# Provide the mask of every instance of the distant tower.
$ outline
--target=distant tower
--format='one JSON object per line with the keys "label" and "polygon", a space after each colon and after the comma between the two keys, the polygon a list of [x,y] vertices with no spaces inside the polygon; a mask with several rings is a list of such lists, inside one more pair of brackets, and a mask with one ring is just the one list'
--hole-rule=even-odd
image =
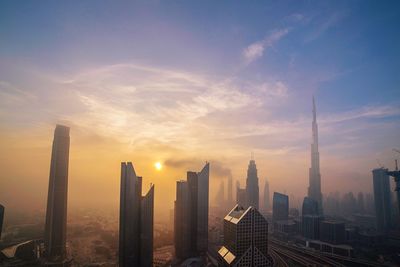
{"label": "distant tower", "polygon": [[66,257],[66,235],[67,213],[68,178],[69,152],[70,141],[69,128],[58,124],[55,129],[52,150],[50,170],[47,204],[44,241],[45,247],[45,253],[47,260],[55,262],[63,262]]}
{"label": "distant tower", "polygon": [[322,203],[321,182],[320,165],[318,145],[318,127],[316,119],[316,112],[315,101],[313,97],[313,112],[312,133],[311,156],[311,166],[309,170],[309,181],[308,196],[313,199],[317,201],[319,210],[319,214],[323,214],[322,207]]}
{"label": "distant tower", "polygon": [[391,202],[390,183],[390,179],[387,173],[387,169],[380,168],[372,170],[373,176],[373,180],[374,198],[375,204],[376,222],[377,230],[381,232],[386,232],[390,229],[391,225]]}
{"label": "distant tower", "polygon": [[3,228],[4,214],[5,208],[0,203],[0,238],[1,240],[2,226]]}
{"label": "distant tower", "polygon": [[208,246],[208,209],[209,201],[208,197],[209,183],[209,163],[206,163],[201,172],[187,172],[187,181],[177,181],[177,192],[175,204],[175,244],[176,256],[181,259],[184,259],[191,256],[203,255],[207,252]]}
{"label": "distant tower", "polygon": [[146,195],[142,197],[142,177],[137,176],[131,162],[121,162],[121,177],[120,200],[120,215],[119,238],[119,267],[137,266],[144,267],[151,267],[153,263],[153,236],[154,214],[154,185],[152,185]]}
{"label": "distant tower", "polygon": [[247,206],[251,206],[257,209],[259,209],[259,189],[257,171],[255,160],[252,158],[249,163],[247,172],[246,187],[246,204]]}
{"label": "distant tower", "polygon": [[302,216],[309,215],[318,215],[319,211],[318,204],[315,200],[309,197],[305,197],[303,201],[302,210]]}
{"label": "distant tower", "polygon": [[365,212],[364,195],[361,191],[360,193],[359,191],[357,199],[358,213],[364,214]]}
{"label": "distant tower", "polygon": [[267,179],[265,180],[264,191],[264,209],[265,211],[269,211],[270,209],[270,198],[269,187],[269,183]]}
{"label": "distant tower", "polygon": [[220,186],[215,199],[216,199],[216,203],[220,208],[225,207],[225,194],[224,185],[224,181],[221,181]]}
{"label": "distant tower", "polygon": [[240,188],[240,184],[239,181],[236,181],[236,204],[241,205],[239,206],[245,207],[246,205],[246,189],[244,189]]}
{"label": "distant tower", "polygon": [[218,252],[222,266],[270,266],[271,263],[268,257],[268,224],[265,218],[253,207],[244,208],[238,205],[237,205],[224,217],[224,240],[223,245]]}
{"label": "distant tower", "polygon": [[274,192],[273,199],[273,220],[274,222],[288,219],[289,209],[289,198],[287,195],[276,192]]}
{"label": "distant tower", "polygon": [[228,194],[227,198],[227,202],[230,207],[233,203],[233,193],[232,189],[233,185],[232,177],[233,176],[229,175],[228,180],[228,185],[227,194]]}

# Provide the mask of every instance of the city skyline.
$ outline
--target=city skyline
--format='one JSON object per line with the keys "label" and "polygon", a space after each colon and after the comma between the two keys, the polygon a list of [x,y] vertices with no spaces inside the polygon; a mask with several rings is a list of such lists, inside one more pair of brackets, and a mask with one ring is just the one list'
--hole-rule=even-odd
{"label": "city skyline", "polygon": [[[207,160],[212,164],[210,184],[210,201],[214,200],[220,180],[230,175],[244,185],[250,152],[254,151],[261,184],[268,175],[271,190],[301,197],[307,193],[308,178],[311,111],[310,102],[313,94],[318,104],[322,183],[323,195],[336,191],[372,192],[371,169],[378,167],[377,160],[392,170],[400,117],[397,66],[397,8],[388,3],[380,5],[373,2],[296,4],[288,8],[285,3],[256,3],[252,5],[217,3],[209,4],[121,3],[112,6],[106,3],[19,3],[3,1],[0,9],[2,40],[0,47],[0,141],[4,152],[1,156],[0,200],[6,207],[44,210],[48,183],[49,141],[54,124],[61,123],[75,129],[71,142],[69,192],[70,209],[102,207],[116,211],[119,203],[118,168],[120,162],[130,158],[142,172],[144,188],[151,183],[167,188],[165,196],[156,199],[155,210],[162,213],[173,207],[175,184],[187,169],[198,169]],[[94,186],[92,197],[85,194],[86,189]],[[161,171],[153,167],[156,161],[163,165]],[[26,167],[18,168],[22,161]],[[22,196],[29,205],[21,202]]]}

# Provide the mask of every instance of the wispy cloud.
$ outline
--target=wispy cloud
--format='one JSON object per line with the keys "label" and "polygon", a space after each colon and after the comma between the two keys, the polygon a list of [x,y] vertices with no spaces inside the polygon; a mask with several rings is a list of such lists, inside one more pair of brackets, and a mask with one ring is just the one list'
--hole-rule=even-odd
{"label": "wispy cloud", "polygon": [[267,49],[271,47],[282,38],[289,33],[289,28],[285,28],[283,29],[275,30],[270,34],[267,36],[262,40],[251,44],[244,49],[242,53],[245,63],[248,64],[256,60],[264,55]]}
{"label": "wispy cloud", "polygon": [[322,22],[318,22],[318,23],[314,31],[313,31],[308,35],[306,37],[304,41],[307,43],[313,41],[317,39],[330,29],[339,23],[345,18],[346,18],[348,14],[348,10],[343,10],[335,12],[334,13],[326,17],[324,17]]}

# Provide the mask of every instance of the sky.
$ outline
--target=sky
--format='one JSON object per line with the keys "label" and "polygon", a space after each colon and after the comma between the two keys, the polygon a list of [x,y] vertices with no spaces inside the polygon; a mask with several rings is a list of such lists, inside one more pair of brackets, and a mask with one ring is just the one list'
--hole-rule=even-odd
{"label": "sky", "polygon": [[[150,182],[155,184],[157,214],[166,215],[174,205],[176,180],[185,179],[187,170],[200,171],[206,161],[210,161],[210,200],[212,205],[219,183],[230,175],[244,186],[247,167],[252,152],[256,161],[261,189],[267,178],[272,190],[303,198],[307,191],[310,157],[312,96],[315,96],[319,129],[322,187],[323,195],[336,191],[370,192],[372,187],[371,170],[382,165],[393,169],[395,158],[400,156],[392,148],[400,148],[400,4],[395,1],[71,1],[0,1],[0,202],[15,209],[45,209],[53,132],[57,123],[71,127],[69,182],[69,207],[107,208],[118,211],[121,161],[132,161],[137,174],[143,176],[145,193]],[[153,167],[156,161],[164,165],[160,171]]]}

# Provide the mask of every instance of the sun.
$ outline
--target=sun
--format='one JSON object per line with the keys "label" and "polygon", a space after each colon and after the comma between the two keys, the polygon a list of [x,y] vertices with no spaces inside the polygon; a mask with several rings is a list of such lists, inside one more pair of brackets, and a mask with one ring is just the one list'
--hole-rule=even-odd
{"label": "sun", "polygon": [[162,168],[163,167],[161,163],[160,162],[156,162],[154,165],[156,169],[156,170],[160,171]]}

